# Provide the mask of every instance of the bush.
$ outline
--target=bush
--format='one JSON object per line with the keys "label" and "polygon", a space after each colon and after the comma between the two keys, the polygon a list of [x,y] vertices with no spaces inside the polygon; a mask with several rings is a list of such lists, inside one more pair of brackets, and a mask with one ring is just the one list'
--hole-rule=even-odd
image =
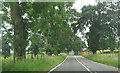
{"label": "bush", "polygon": [[58,53],[56,49],[54,52],[54,55],[58,55]]}
{"label": "bush", "polygon": [[107,52],[103,52],[104,54],[107,53],[112,53],[109,51],[105,51]]}
{"label": "bush", "polygon": [[52,56],[55,56],[53,53]]}
{"label": "bush", "polygon": [[46,53],[49,55],[52,55],[52,53],[50,52]]}
{"label": "bush", "polygon": [[61,53],[57,55],[61,56],[66,56],[68,54],[64,53]]}
{"label": "bush", "polygon": [[119,51],[114,51],[114,53],[119,53]]}
{"label": "bush", "polygon": [[82,52],[78,54],[78,55],[82,55]]}

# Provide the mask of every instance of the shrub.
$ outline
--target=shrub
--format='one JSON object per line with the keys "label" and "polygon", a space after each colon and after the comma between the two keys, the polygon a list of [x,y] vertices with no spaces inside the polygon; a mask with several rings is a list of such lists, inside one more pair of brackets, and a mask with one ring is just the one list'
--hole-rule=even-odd
{"label": "shrub", "polygon": [[68,54],[64,53],[61,53],[57,55],[61,56],[66,56]]}

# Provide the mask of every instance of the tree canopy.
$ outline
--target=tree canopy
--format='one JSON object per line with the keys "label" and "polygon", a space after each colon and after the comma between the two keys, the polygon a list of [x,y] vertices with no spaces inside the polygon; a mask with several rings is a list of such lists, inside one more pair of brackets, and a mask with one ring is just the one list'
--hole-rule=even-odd
{"label": "tree canopy", "polygon": [[[3,3],[3,10],[2,8],[3,14],[2,12],[3,18],[2,26],[4,29],[5,33],[2,34],[8,34],[9,32],[10,37],[7,38],[13,42],[11,43],[13,47],[11,48],[14,50],[15,54],[17,60],[20,60],[24,58],[26,52],[31,52],[35,55],[42,51],[46,52],[46,54],[50,55],[54,54],[57,55],[61,52],[69,52],[71,50],[77,51],[81,51],[82,45],[84,43],[81,39],[81,38],[76,36],[75,34],[71,29],[70,22],[74,22],[75,21],[71,18],[74,16],[75,16],[76,10],[74,9],[72,9],[73,3],[71,2],[49,2],[51,3],[46,2],[40,3],[42,2],[20,2],[22,3],[14,2],[6,3]],[[9,25],[12,26],[8,28],[4,25]],[[67,48],[67,51],[66,50],[65,48]],[[8,30],[8,32],[5,31]],[[27,49],[26,49],[27,47],[29,48]],[[39,49],[42,48],[44,49]],[[29,47],[27,46],[31,46]]]}
{"label": "tree canopy", "polygon": [[[118,18],[117,7],[117,3],[112,3],[105,2],[101,3],[96,4],[98,5],[91,6],[93,5],[83,6],[82,10],[81,8],[82,12],[80,14],[79,19],[76,23],[72,24],[72,26],[75,32],[78,30],[79,30],[85,34],[87,39],[88,44],[88,48],[94,53],[96,53],[96,51],[102,49],[102,50],[107,49],[109,48],[112,52],[115,48],[116,40],[115,40],[118,36]],[[87,28],[88,26],[90,31],[86,33],[84,33],[84,30],[86,30],[86,26]],[[78,25],[77,27],[74,25]]]}
{"label": "tree canopy", "polygon": [[[96,5],[92,5],[84,6],[82,7],[81,12],[78,12],[74,9],[72,7],[74,3],[72,2],[23,2],[19,3],[19,2],[7,2],[3,3],[2,13],[1,14],[3,19],[2,24],[3,34],[2,39],[3,37],[3,52],[5,57],[9,56],[10,54],[10,49],[14,51],[14,56],[17,60],[21,60],[25,58],[26,54],[26,52],[32,52],[35,56],[41,52],[46,52],[46,54],[50,55],[54,54],[57,55],[61,52],[66,52],[66,53],[72,50],[73,50],[77,55],[79,51],[82,51],[82,48],[87,48],[94,53],[98,50],[110,49],[112,51],[117,48],[118,49],[117,43],[118,44],[119,43],[117,37],[118,39],[118,32],[119,34],[118,26],[119,28],[118,17],[118,11],[119,11],[117,7],[119,3],[114,3],[112,2],[108,3],[104,2],[100,3],[100,2]],[[83,37],[87,39],[88,47],[87,47],[85,42],[84,40],[83,42],[81,37],[76,36],[76,32],[78,32],[79,30]],[[85,32],[89,27],[89,32],[85,33]]]}

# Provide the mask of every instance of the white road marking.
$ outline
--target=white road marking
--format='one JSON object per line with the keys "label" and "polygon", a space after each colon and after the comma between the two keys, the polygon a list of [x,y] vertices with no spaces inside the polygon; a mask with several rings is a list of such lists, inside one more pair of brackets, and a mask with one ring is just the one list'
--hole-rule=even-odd
{"label": "white road marking", "polygon": [[88,68],[82,63],[78,60],[77,59],[75,55],[76,60],[79,62],[77,63],[79,63],[86,69],[91,73],[92,73],[89,68]]}
{"label": "white road marking", "polygon": [[68,55],[65,60],[61,63],[56,66],[49,71],[48,73],[52,72],[54,70],[64,63],[68,57]]}

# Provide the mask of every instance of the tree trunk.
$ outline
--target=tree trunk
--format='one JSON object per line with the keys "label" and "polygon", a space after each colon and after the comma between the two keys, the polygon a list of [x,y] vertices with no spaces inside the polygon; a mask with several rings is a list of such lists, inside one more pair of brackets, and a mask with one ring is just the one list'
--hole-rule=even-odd
{"label": "tree trunk", "polygon": [[33,53],[31,56],[31,59],[33,59]]}
{"label": "tree trunk", "polygon": [[37,61],[39,59],[39,55],[37,55]]}
{"label": "tree trunk", "polygon": [[25,51],[25,39],[24,35],[25,29],[22,17],[21,12],[21,10],[18,2],[13,2],[15,3],[10,2],[12,3],[8,3],[10,4],[11,14],[12,21],[14,28],[14,45],[15,49],[16,57],[17,60],[21,60],[24,59]]}
{"label": "tree trunk", "polygon": [[24,55],[24,59],[26,59],[26,55]]}
{"label": "tree trunk", "polygon": [[91,51],[94,53],[92,54],[96,54],[96,50]]}
{"label": "tree trunk", "polygon": [[45,38],[45,42],[47,43],[45,43],[47,47],[48,45],[48,38],[46,33],[44,34]]}
{"label": "tree trunk", "polygon": [[4,59],[6,59],[6,56],[4,56]]}
{"label": "tree trunk", "polygon": [[14,64],[15,62],[15,50],[13,56]]}
{"label": "tree trunk", "polygon": [[102,54],[102,53],[99,49],[100,54]]}

